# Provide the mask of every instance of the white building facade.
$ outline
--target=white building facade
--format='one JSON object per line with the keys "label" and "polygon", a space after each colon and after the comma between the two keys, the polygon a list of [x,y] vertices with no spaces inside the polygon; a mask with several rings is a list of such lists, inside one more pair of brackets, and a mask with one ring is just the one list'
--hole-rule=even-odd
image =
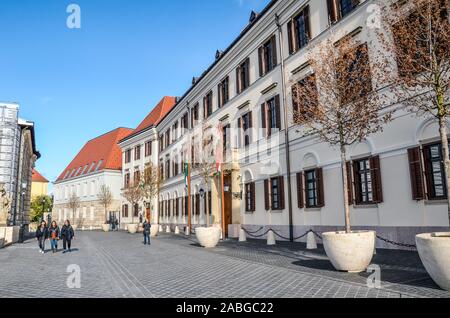
{"label": "white building facade", "polygon": [[[250,24],[225,52],[218,51],[216,61],[193,85],[156,127],[159,137],[159,163],[165,179],[159,197],[159,221],[163,224],[184,226],[188,224],[187,190],[183,173],[183,161],[195,162],[189,150],[206,129],[212,131],[213,142],[219,137],[217,127],[225,127],[225,133],[220,132],[225,142],[226,172],[224,192],[225,222],[228,236],[237,237],[240,227],[257,236],[273,228],[279,239],[295,239],[311,229],[318,232],[343,229],[344,219],[342,177],[339,151],[313,137],[302,137],[302,127],[293,124],[292,86],[313,72],[308,64],[306,49],[330,37],[336,41],[348,34],[368,47],[369,56],[379,49],[374,43],[374,31],[367,22],[373,15],[375,1],[317,0],[286,0],[271,2],[261,14],[252,14]],[[354,229],[374,229],[382,237],[398,242],[413,244],[416,233],[444,230],[449,226],[446,189],[440,157],[439,130],[435,120],[406,113],[399,104],[399,110],[383,132],[370,136],[363,142],[349,148],[348,165],[351,169],[351,222]],[[191,206],[193,227],[206,224],[206,196],[200,193],[210,191],[211,222],[219,225],[222,221],[222,206],[218,179],[213,175],[210,186],[206,184],[194,164],[192,169]],[[396,248],[380,240],[378,247]],[[416,179],[423,178],[423,184],[418,190]],[[381,84],[372,79],[374,88]]]}

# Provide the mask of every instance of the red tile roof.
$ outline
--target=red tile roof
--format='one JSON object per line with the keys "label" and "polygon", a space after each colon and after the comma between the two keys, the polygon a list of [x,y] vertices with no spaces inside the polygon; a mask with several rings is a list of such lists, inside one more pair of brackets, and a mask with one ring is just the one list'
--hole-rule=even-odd
{"label": "red tile roof", "polygon": [[44,177],[35,169],[33,169],[32,174],[32,182],[49,183],[49,181]]}
{"label": "red tile roof", "polygon": [[61,174],[57,180],[57,182],[91,173],[95,171],[101,171],[106,169],[111,170],[121,170],[122,164],[122,153],[118,145],[118,141],[129,135],[134,130],[127,128],[119,128],[89,141]]}
{"label": "red tile roof", "polygon": [[169,96],[165,96],[153,109],[147,116],[138,126],[128,137],[134,136],[147,129],[151,127],[155,126],[165,117],[167,113],[169,113],[176,104],[178,98]]}

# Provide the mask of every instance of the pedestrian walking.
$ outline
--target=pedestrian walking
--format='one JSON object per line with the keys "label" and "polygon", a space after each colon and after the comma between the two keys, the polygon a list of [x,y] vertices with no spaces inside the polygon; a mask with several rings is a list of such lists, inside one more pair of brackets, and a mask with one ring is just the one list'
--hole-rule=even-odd
{"label": "pedestrian walking", "polygon": [[60,231],[59,227],[56,222],[57,221],[53,221],[48,231],[49,231],[49,235],[51,246],[51,247],[53,254],[57,252],[58,248],[58,241],[60,238]]}
{"label": "pedestrian walking", "polygon": [[143,225],[144,244],[144,245],[149,244],[147,245],[151,245],[150,241],[151,229],[151,223],[146,220],[145,221]]}
{"label": "pedestrian walking", "polygon": [[61,237],[63,241],[63,253],[66,253],[67,251],[71,252],[71,244],[74,237],[74,230],[72,226],[71,225],[69,220],[66,220],[62,228],[61,229]]}
{"label": "pedestrian walking", "polygon": [[38,242],[39,248],[40,253],[44,254],[45,252],[45,242],[49,237],[49,232],[47,227],[47,223],[44,221],[42,221],[36,232],[36,238]]}

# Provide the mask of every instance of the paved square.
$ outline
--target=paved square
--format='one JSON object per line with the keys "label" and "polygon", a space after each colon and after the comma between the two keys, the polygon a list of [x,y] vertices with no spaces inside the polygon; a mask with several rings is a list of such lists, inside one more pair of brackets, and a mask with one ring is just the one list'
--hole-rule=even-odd
{"label": "paved square", "polygon": [[[321,250],[310,252],[305,251],[300,244],[283,243],[273,247],[267,247],[261,242],[238,243],[234,241],[223,242],[216,249],[206,250],[198,246],[194,239],[164,234],[153,240],[151,247],[142,245],[142,235],[132,235],[122,232],[109,233],[95,232],[77,232],[73,253],[39,254],[36,242],[32,240],[22,244],[0,250],[0,297],[68,297],[73,298],[96,297],[116,298],[125,297],[193,297],[253,298],[282,297],[329,297],[348,298],[368,297],[373,298],[392,297],[450,297],[450,293],[440,290],[427,275],[415,253],[384,251],[373,259],[382,268],[382,289],[368,289],[366,282],[369,273],[353,274],[335,272]],[[66,268],[73,263],[81,268],[81,289],[68,289],[66,282],[69,275]]]}

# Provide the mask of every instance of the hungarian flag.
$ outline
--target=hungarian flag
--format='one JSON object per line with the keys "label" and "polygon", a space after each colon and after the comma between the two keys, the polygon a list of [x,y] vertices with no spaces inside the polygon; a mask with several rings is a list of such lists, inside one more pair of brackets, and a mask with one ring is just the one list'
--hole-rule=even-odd
{"label": "hungarian flag", "polygon": [[185,186],[187,189],[188,185],[188,180],[190,172],[189,169],[189,164],[190,163],[186,162],[184,164],[184,174]]}
{"label": "hungarian flag", "polygon": [[221,123],[219,123],[217,127],[217,137],[218,135],[215,152],[216,156],[216,169],[218,173],[222,172],[223,156],[224,149],[223,144],[224,146],[223,135],[223,127]]}

